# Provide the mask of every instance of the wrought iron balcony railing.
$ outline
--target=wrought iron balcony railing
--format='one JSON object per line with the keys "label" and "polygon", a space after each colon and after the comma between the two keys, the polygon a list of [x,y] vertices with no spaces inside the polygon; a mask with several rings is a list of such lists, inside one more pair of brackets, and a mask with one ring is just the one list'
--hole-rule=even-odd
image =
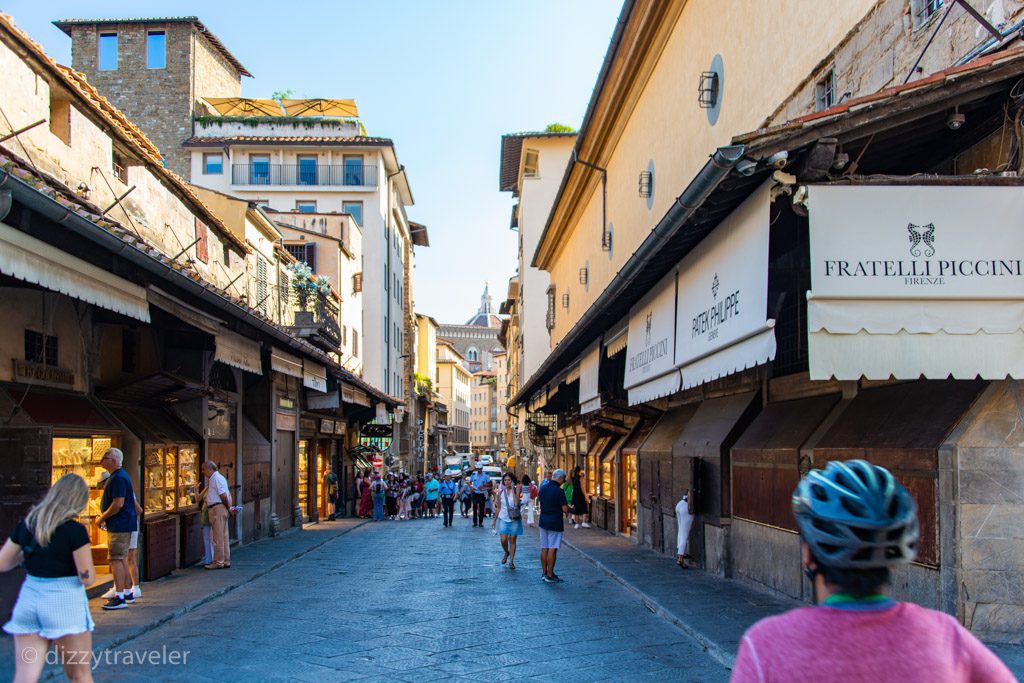
{"label": "wrought iron balcony railing", "polygon": [[232,164],[232,185],[241,185],[344,186],[376,187],[378,183],[378,171],[376,165],[338,165],[249,163],[251,164]]}

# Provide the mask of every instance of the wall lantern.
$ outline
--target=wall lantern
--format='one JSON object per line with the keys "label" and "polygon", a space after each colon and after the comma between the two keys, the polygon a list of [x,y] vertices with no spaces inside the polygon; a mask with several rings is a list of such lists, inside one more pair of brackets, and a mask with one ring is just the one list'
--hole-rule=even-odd
{"label": "wall lantern", "polygon": [[649,170],[640,172],[639,176],[638,189],[640,198],[650,198],[653,193],[653,171]]}
{"label": "wall lantern", "polygon": [[701,73],[698,95],[699,106],[703,109],[711,109],[715,107],[718,102],[719,95],[720,77],[719,73],[715,71],[706,71]]}

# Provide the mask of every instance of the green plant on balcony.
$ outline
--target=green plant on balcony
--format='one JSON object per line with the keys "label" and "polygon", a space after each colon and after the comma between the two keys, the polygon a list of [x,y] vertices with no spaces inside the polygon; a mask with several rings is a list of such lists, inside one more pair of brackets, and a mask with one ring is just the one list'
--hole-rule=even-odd
{"label": "green plant on balcony", "polygon": [[418,395],[428,397],[432,395],[433,389],[433,381],[428,377],[419,373],[414,373],[414,382],[415,390]]}
{"label": "green plant on balcony", "polygon": [[303,261],[288,265],[290,280],[290,287],[296,304],[300,312],[306,312],[310,311],[311,306],[318,296],[327,296],[330,292],[330,282],[325,276],[315,276],[310,266]]}

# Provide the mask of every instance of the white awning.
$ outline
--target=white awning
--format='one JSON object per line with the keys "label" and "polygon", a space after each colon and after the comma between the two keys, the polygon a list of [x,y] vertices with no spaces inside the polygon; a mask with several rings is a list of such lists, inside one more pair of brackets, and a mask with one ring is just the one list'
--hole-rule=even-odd
{"label": "white awning", "polygon": [[299,378],[303,378],[303,366],[302,359],[273,347],[271,350],[271,366],[272,370],[285,375]]}
{"label": "white awning", "polygon": [[674,268],[660,281],[630,310],[624,386],[628,392],[629,404],[633,405],[664,396],[679,390],[679,373],[675,368],[674,355],[676,344],[676,298],[677,272]]}
{"label": "white awning", "polygon": [[222,362],[226,364],[262,376],[261,349],[259,342],[247,338],[225,329],[216,333],[215,342],[215,351],[214,360]]}
{"label": "white awning", "polygon": [[677,307],[678,327],[675,356],[682,377],[681,386],[683,390],[771,361],[775,356],[774,320],[767,319],[770,207],[769,183],[765,183],[718,225],[711,234],[696,246],[679,264]]}
{"label": "white awning", "polygon": [[207,333],[215,336],[225,329],[224,322],[168,294],[155,286],[151,285],[146,290],[149,303],[169,313],[182,321]]}
{"label": "white awning", "polygon": [[327,390],[327,372],[324,366],[304,358],[302,362],[303,370],[303,385],[308,388],[325,393]]}
{"label": "white awning", "polygon": [[343,402],[355,405],[361,405],[365,407],[371,407],[371,402],[369,397],[363,390],[344,384],[342,386],[342,398]]}
{"label": "white awning", "polygon": [[673,369],[667,373],[644,383],[628,389],[628,402],[631,406],[668,396],[679,391],[681,387],[681,378],[679,370]]}
{"label": "white awning", "polygon": [[627,316],[604,334],[603,344],[605,348],[606,357],[612,357],[626,348],[628,340],[628,336],[629,316]]}
{"label": "white awning", "polygon": [[810,379],[915,379],[1024,378],[1024,232],[1012,229],[1024,212],[1024,187],[846,186],[810,186],[809,193],[812,292],[808,294],[808,344]]}
{"label": "white awning", "polygon": [[144,322],[151,322],[145,289],[110,273],[49,244],[0,222],[0,272],[20,280],[36,284],[40,286]]}
{"label": "white awning", "polygon": [[389,420],[388,413],[386,405],[382,403],[378,403],[376,406],[375,422],[378,424],[387,424]]}
{"label": "white awning", "polygon": [[580,367],[579,363],[575,363],[570,369],[566,375],[563,383],[569,384],[576,381],[580,379]]}
{"label": "white awning", "polygon": [[579,401],[581,414],[592,412],[601,408],[601,400],[599,392],[599,371],[601,356],[601,343],[598,339],[582,354],[579,365],[580,369],[580,378]]}

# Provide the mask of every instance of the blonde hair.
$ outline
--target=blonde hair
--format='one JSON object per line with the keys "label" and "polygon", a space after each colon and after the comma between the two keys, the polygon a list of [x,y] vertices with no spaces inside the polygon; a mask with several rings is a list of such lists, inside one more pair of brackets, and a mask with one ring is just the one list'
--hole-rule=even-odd
{"label": "blonde hair", "polygon": [[74,519],[84,510],[88,502],[89,490],[85,480],[77,474],[69,473],[58,479],[40,502],[29,511],[26,520],[26,525],[32,532],[40,547],[47,546],[56,528],[66,521]]}

